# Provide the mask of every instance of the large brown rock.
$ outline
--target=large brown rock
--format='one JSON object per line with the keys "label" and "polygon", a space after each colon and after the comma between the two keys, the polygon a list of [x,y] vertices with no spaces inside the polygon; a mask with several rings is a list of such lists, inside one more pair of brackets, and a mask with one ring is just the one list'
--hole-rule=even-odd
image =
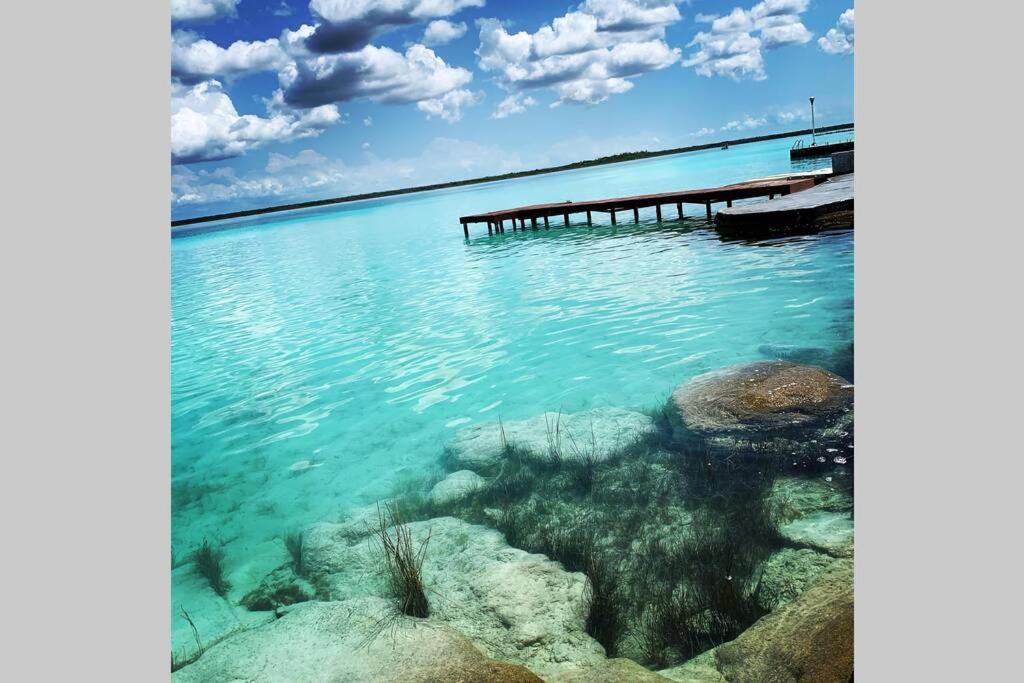
{"label": "large brown rock", "polygon": [[853,385],[837,375],[816,367],[781,361],[768,361],[745,364],[703,374],[678,387],[673,393],[672,400],[688,430],[698,434],[711,435],[727,433],[753,434],[788,428],[822,426],[830,419],[851,409],[853,401]]}
{"label": "large brown rock", "polygon": [[756,681],[760,683],[846,683],[851,679],[854,662],[853,569],[848,563],[822,576],[820,580],[794,600],[761,619],[734,640],[715,649],[716,666],[728,682]]}

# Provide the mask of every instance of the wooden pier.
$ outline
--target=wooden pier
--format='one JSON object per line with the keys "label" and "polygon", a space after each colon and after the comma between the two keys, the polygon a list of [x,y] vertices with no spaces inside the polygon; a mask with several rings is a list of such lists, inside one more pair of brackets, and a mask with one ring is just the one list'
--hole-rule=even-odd
{"label": "wooden pier", "polygon": [[654,207],[658,221],[662,220],[664,206],[674,207],[677,218],[683,218],[683,205],[688,204],[704,205],[708,222],[713,220],[712,204],[725,202],[730,208],[735,200],[763,197],[772,199],[777,195],[782,196],[814,187],[817,182],[823,181],[826,177],[820,175],[812,177],[798,177],[776,178],[751,181],[718,187],[587,201],[539,204],[460,217],[465,237],[469,238],[469,224],[487,223],[488,234],[504,233],[506,221],[510,221],[513,231],[526,228],[528,220],[532,229],[538,229],[538,220],[542,220],[544,228],[549,229],[551,217],[560,218],[565,226],[570,226],[570,216],[586,213],[586,225],[592,225],[594,211],[608,213],[612,225],[617,225],[617,214],[624,211],[631,214],[634,223],[639,223],[639,209]]}
{"label": "wooden pier", "polygon": [[812,189],[771,202],[764,201],[751,203],[719,211],[715,219],[716,228],[723,237],[758,238],[780,235],[813,233],[828,229],[852,228],[854,216],[854,173],[836,176]]}

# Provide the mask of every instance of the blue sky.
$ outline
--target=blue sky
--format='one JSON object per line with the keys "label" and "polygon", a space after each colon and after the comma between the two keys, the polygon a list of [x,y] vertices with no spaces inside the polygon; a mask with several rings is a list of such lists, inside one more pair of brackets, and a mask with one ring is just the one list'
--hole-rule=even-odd
{"label": "blue sky", "polygon": [[172,0],[171,73],[172,217],[178,218],[534,168],[626,151],[667,148],[810,126],[807,96],[814,94],[819,125],[853,120],[853,3],[848,0],[765,0],[739,3],[696,0],[586,0],[577,3],[500,0],[267,0]]}

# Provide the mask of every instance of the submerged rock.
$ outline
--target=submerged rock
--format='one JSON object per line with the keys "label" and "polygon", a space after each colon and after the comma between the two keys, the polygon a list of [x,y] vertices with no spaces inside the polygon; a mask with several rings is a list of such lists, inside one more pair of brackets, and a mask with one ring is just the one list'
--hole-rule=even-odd
{"label": "submerged rock", "polygon": [[762,565],[759,585],[756,597],[759,607],[767,612],[773,611],[797,598],[804,590],[814,583],[825,573],[847,560],[840,560],[810,549],[797,549],[787,548],[773,554]]}
{"label": "submerged rock", "polygon": [[571,458],[580,453],[592,454],[600,461],[635,437],[653,430],[653,420],[645,414],[618,408],[599,408],[570,414],[546,413],[524,420],[476,425],[460,430],[449,445],[451,459],[458,467],[485,467],[498,464],[505,443],[526,449],[538,455]]}
{"label": "submerged rock", "polygon": [[843,562],[825,574],[797,598],[759,620],[734,640],[719,646],[680,666],[658,672],[663,676],[679,683],[715,683],[738,682],[777,683],[849,683],[853,674],[854,625],[853,610],[853,563]]}
{"label": "submerged rock", "polygon": [[435,503],[444,503],[454,501],[464,497],[481,487],[486,483],[483,477],[470,470],[460,470],[452,473],[434,485],[429,493],[430,500]]}
{"label": "submerged rock", "polygon": [[850,410],[853,400],[853,386],[839,376],[819,368],[783,361],[769,361],[741,365],[700,375],[673,391],[672,400],[684,423],[690,431],[700,434],[742,433],[747,434],[766,433],[771,430],[798,427],[824,426],[827,419]]}
{"label": "submerged rock", "polygon": [[825,463],[831,459],[844,464],[853,453],[853,386],[840,377],[823,369],[782,361],[773,361],[741,365],[701,375],[678,387],[672,396],[675,438],[683,442],[695,440],[715,453],[792,456],[806,463]]}
{"label": "submerged rock", "polygon": [[630,659],[620,658],[614,658],[577,670],[565,672],[546,678],[546,683],[666,683],[669,679],[645,668]]}
{"label": "submerged rock", "polygon": [[847,486],[817,478],[813,479],[805,477],[781,477],[774,482],[770,497],[771,503],[792,517],[802,517],[815,512],[848,512],[853,510],[853,497]]}
{"label": "submerged rock", "polygon": [[850,564],[828,573],[796,599],[761,619],[734,640],[715,649],[715,658],[718,669],[728,681],[757,681],[763,683],[848,683],[853,673],[854,623],[853,571]]}
{"label": "submerged rock", "polygon": [[377,597],[339,602],[310,602],[293,607],[281,619],[230,637],[206,651],[198,660],[175,673],[171,679],[179,683],[207,681],[349,681],[419,683],[442,681],[458,681],[466,683],[540,683],[540,679],[523,667],[487,659],[463,636],[442,624],[396,616],[388,602]]}
{"label": "submerged rock", "polygon": [[852,514],[848,513],[822,511],[809,514],[780,526],[779,531],[782,537],[793,544],[819,549],[833,556],[847,558],[853,556],[854,546],[854,527]]}
{"label": "submerged rock", "polygon": [[313,599],[315,591],[311,584],[298,576],[290,569],[280,569],[271,573],[254,589],[248,593],[241,599],[240,604],[251,611],[272,611],[279,608]]}
{"label": "submerged rock", "polygon": [[729,683],[717,668],[717,661],[715,657],[715,649],[703,653],[681,665],[660,671],[659,674],[668,679],[680,683]]}
{"label": "submerged rock", "polygon": [[[275,616],[270,612],[251,612],[218,595],[211,589],[207,580],[198,574],[190,563],[172,570],[172,593],[174,597],[171,618],[172,652],[182,660],[193,656],[201,647],[207,647],[233,633],[273,620]],[[182,611],[186,612],[195,625],[199,639],[199,643]]]}
{"label": "submerged rock", "polygon": [[[407,524],[415,548],[430,538],[422,568],[431,620],[448,624],[467,637],[488,656],[525,665],[542,676],[604,660],[603,648],[584,631],[584,588],[586,579],[582,574],[566,572],[561,565],[542,556],[510,547],[501,532],[448,517]],[[374,537],[366,533],[360,539],[352,536],[352,527],[342,524],[319,524],[306,532],[305,563],[332,600],[364,596],[388,597],[380,550]]]}

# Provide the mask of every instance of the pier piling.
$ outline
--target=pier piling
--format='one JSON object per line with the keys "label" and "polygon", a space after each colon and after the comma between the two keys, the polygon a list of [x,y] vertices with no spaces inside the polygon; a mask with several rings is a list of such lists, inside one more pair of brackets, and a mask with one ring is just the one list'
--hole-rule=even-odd
{"label": "pier piling", "polygon": [[511,220],[515,231],[517,218],[520,228],[525,230],[528,217],[533,230],[538,229],[538,220],[543,219],[545,228],[550,229],[550,217],[561,215],[565,226],[571,227],[571,215],[585,213],[588,226],[593,226],[593,211],[609,213],[612,226],[617,225],[617,212],[632,210],[635,225],[639,223],[639,209],[653,207],[658,223],[666,219],[661,206],[675,204],[679,220],[684,218],[684,204],[704,204],[708,222],[714,222],[713,203],[725,204],[724,210],[732,208],[736,200],[783,196],[811,188],[828,178],[830,174],[817,172],[784,177],[767,178],[717,187],[585,201],[567,201],[532,205],[459,217],[464,235],[468,239],[470,223],[487,223],[489,235],[505,233],[505,221]]}

